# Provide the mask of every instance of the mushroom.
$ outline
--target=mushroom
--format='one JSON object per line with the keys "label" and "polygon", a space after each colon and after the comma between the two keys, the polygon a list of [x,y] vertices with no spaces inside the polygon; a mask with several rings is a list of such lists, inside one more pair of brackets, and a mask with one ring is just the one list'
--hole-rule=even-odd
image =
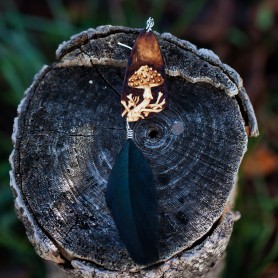
{"label": "mushroom", "polygon": [[129,78],[128,82],[128,86],[132,87],[133,88],[144,89],[143,98],[146,99],[153,99],[151,88],[163,84],[164,80],[160,73],[156,72],[158,71],[153,69],[147,65],[146,65],[139,67],[139,70],[135,71],[133,75]]}

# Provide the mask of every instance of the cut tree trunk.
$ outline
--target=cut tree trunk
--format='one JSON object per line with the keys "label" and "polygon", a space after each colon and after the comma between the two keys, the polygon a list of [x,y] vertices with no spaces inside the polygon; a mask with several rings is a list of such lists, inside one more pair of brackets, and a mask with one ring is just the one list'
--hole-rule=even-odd
{"label": "cut tree trunk", "polygon": [[36,76],[19,107],[13,134],[14,150],[11,156],[11,184],[14,194],[17,213],[25,225],[28,237],[40,256],[55,263],[70,274],[80,277],[217,277],[233,227],[235,215],[231,210],[237,175],[240,163],[247,148],[248,135],[254,136],[258,134],[256,119],[251,105],[238,74],[228,66],[222,63],[214,53],[208,50],[198,48],[186,41],[182,41],[167,33],[156,34],[164,59],[167,76],[168,104],[164,110],[150,118],[132,124],[135,144],[140,148],[148,160],[154,173],[159,200],[160,236],[159,247],[161,260],[157,264],[147,267],[134,264],[121,241],[105,201],[105,193],[107,180],[116,157],[126,139],[125,121],[121,116],[120,95],[130,49],[120,46],[118,42],[132,46],[140,30],[121,27],[104,26],[80,33],[61,45],[57,51],[57,62],[51,66],[45,66]]}

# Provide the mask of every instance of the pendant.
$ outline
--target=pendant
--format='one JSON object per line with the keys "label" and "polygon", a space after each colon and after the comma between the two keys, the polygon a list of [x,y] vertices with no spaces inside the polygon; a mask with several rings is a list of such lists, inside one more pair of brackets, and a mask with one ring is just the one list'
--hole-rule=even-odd
{"label": "pendant", "polygon": [[161,112],[166,106],[166,80],[163,60],[158,43],[151,29],[154,23],[151,17],[147,22],[147,27],[138,36],[132,49],[125,76],[121,101],[123,108],[122,116],[126,118],[127,139],[116,159],[107,182],[106,201],[121,239],[133,261],[138,264],[143,265],[149,265],[159,261],[158,232],[159,225],[158,216],[158,202],[155,184],[153,174],[150,165],[140,149],[136,145],[133,139],[133,131],[130,127],[129,122],[134,122],[145,119],[153,114]]}

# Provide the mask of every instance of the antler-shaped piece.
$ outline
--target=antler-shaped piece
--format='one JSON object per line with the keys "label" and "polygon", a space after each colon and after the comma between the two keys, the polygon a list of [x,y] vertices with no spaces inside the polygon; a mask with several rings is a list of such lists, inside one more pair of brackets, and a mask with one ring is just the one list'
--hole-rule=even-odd
{"label": "antler-shaped piece", "polygon": [[124,112],[122,113],[122,117],[126,115],[127,113],[131,111],[131,109],[136,107],[139,101],[139,96],[137,96],[133,97],[132,94],[130,94],[126,97],[130,100],[126,103],[126,101],[121,101],[121,103],[125,108]]}
{"label": "antler-shaped piece", "polygon": [[139,96],[133,97],[130,93],[127,97],[129,100],[127,104],[125,101],[121,101],[122,104],[125,108],[124,113],[123,111],[122,116],[124,116],[127,114],[128,121],[130,122],[139,120],[140,118],[143,119],[149,115],[149,113],[157,113],[163,110],[163,106],[165,103],[165,99],[164,99],[160,102],[161,99],[163,95],[160,91],[158,97],[155,103],[151,104],[150,103],[152,99],[150,98],[144,98],[144,100],[138,105],[139,100]]}

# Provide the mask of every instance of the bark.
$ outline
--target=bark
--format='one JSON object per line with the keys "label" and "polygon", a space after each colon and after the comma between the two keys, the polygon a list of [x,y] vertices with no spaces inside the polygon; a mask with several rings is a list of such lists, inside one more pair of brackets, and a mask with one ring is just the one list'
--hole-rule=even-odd
{"label": "bark", "polygon": [[256,119],[250,102],[238,74],[224,63],[211,51],[197,48],[188,42],[180,40],[169,34],[155,34],[161,48],[167,74],[168,106],[161,112],[148,119],[131,124],[135,134],[135,142],[149,161],[155,175],[160,207],[160,248],[161,262],[146,268],[133,263],[123,245],[105,202],[106,183],[116,156],[126,138],[125,122],[121,116],[120,96],[127,62],[131,50],[117,44],[119,42],[132,46],[140,30],[121,27],[103,26],[96,29],[91,29],[75,36],[61,45],[57,51],[57,62],[50,66],[46,66],[38,73],[19,106],[13,134],[14,150],[11,156],[11,184],[14,194],[17,213],[25,225],[28,237],[40,256],[55,263],[71,275],[79,277],[217,277],[215,270],[219,271],[232,230],[235,216],[230,210],[239,166],[247,147],[248,135],[254,136],[258,134]]}

